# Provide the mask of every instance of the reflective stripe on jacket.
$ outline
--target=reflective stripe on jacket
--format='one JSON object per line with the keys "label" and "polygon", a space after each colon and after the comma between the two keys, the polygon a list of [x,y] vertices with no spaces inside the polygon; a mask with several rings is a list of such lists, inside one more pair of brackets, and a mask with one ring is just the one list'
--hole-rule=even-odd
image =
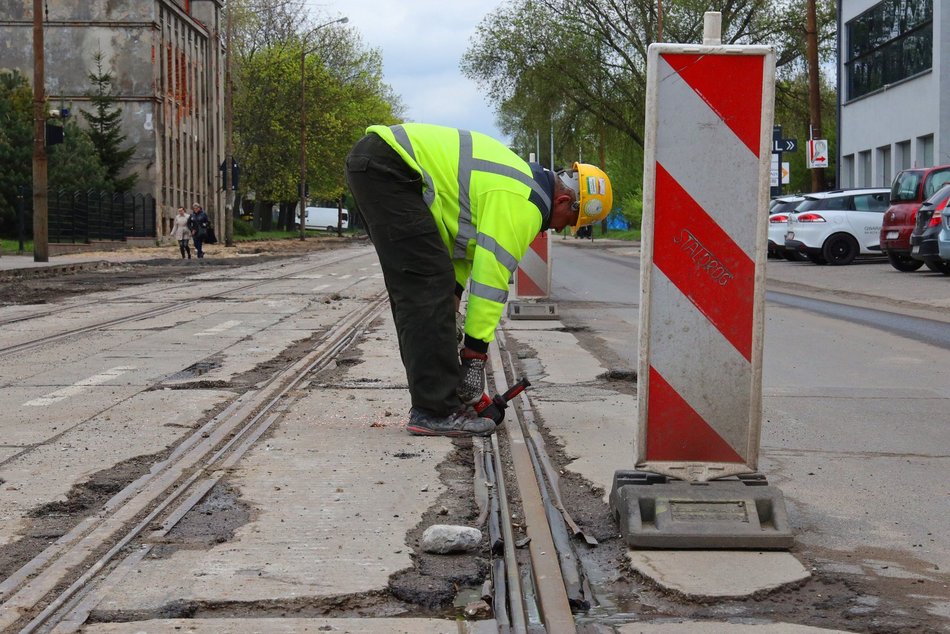
{"label": "reflective stripe on jacket", "polygon": [[424,179],[423,197],[431,212],[452,260],[457,281],[462,287],[471,278],[465,328],[466,335],[487,342],[492,341],[508,295],[508,283],[520,260],[544,224],[542,216],[550,217],[552,191],[536,182],[529,165],[500,142],[480,133],[427,124],[409,123],[390,127],[370,126],[366,132],[376,134],[388,143]]}

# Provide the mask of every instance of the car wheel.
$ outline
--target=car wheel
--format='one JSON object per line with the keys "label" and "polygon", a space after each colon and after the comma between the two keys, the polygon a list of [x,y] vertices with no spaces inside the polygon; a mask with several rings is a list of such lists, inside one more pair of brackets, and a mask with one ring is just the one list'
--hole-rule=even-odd
{"label": "car wheel", "polygon": [[922,261],[916,260],[907,255],[893,252],[888,252],[887,254],[890,264],[897,270],[903,272],[912,272],[921,268],[924,264]]}
{"label": "car wheel", "polygon": [[336,231],[336,227],[331,226],[327,226],[327,232],[334,232]]}
{"label": "car wheel", "polygon": [[859,253],[859,246],[856,240],[852,236],[845,234],[837,234],[830,237],[824,244],[822,250],[822,256],[830,265],[846,265],[851,263]]}
{"label": "car wheel", "polygon": [[937,272],[950,276],[950,261],[942,261],[930,261],[926,262],[927,267],[932,271]]}
{"label": "car wheel", "polygon": [[823,256],[818,254],[809,253],[806,254],[807,259],[814,264],[819,265],[825,265],[829,263]]}
{"label": "car wheel", "polygon": [[784,258],[789,261],[801,262],[807,260],[807,257],[803,254],[797,251],[785,250],[783,254]]}
{"label": "car wheel", "polygon": [[935,272],[945,273],[947,266],[950,266],[946,261],[939,260],[935,261],[933,260],[929,260],[925,262],[928,269]]}

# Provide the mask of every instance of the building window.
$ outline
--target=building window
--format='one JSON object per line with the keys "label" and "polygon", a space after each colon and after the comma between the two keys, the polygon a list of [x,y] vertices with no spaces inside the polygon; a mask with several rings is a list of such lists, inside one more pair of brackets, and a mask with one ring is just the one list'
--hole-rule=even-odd
{"label": "building window", "polygon": [[840,174],[841,182],[841,187],[846,188],[850,188],[854,186],[854,156],[852,155],[842,156],[841,176]]}
{"label": "building window", "polygon": [[877,184],[880,186],[890,186],[891,178],[891,150],[890,146],[882,146],[877,149],[877,174],[881,177]]}
{"label": "building window", "polygon": [[911,147],[909,139],[895,144],[897,155],[897,167],[902,170],[910,168],[912,163],[911,156]]}
{"label": "building window", "polygon": [[934,138],[933,134],[928,135],[917,138],[917,166],[922,167],[929,167],[934,165]]}
{"label": "building window", "polygon": [[933,44],[933,11],[932,0],[885,0],[847,23],[846,73],[849,99],[853,99],[874,91],[884,86],[917,74],[932,68]]}
{"label": "building window", "polygon": [[858,187],[868,187],[872,186],[871,155],[871,150],[859,152],[858,175]]}

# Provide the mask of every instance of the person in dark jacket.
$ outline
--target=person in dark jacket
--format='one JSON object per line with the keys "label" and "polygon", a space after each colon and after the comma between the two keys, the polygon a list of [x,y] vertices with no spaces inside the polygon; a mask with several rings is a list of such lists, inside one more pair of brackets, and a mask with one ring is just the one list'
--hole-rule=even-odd
{"label": "person in dark jacket", "polygon": [[192,206],[192,212],[189,217],[188,226],[191,231],[193,241],[195,246],[196,254],[199,259],[204,257],[203,245],[210,235],[210,229],[211,225],[209,216],[196,201]]}

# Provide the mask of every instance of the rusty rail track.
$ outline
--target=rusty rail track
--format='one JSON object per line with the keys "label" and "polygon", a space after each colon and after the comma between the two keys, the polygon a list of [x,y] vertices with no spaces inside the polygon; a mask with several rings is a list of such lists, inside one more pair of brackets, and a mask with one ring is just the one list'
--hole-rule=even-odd
{"label": "rusty rail track", "polygon": [[[525,391],[519,398],[509,409],[510,418],[502,427],[510,461],[527,536],[528,562],[519,561],[516,551],[509,492],[511,488],[506,481],[499,433],[483,441],[485,454],[493,461],[486,470],[496,475],[492,488],[498,498],[498,513],[501,526],[501,543],[497,549],[502,552],[503,565],[492,566],[496,587],[502,582],[507,591],[493,601],[500,630],[522,634],[540,629],[551,634],[565,634],[577,631],[573,611],[589,608],[588,595],[573,549],[572,538],[583,538],[589,545],[597,542],[582,532],[561,504],[556,472],[547,456],[542,439],[535,426],[530,401]],[[516,380],[516,369],[503,332],[499,330],[490,351],[492,382],[499,391]]]}

